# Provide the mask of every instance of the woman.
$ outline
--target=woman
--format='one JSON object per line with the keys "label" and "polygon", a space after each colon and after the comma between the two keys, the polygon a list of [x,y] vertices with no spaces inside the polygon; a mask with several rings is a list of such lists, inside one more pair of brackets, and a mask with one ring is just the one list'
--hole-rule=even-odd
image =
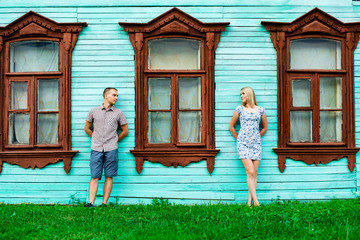
{"label": "woman", "polygon": [[[236,108],[229,125],[229,130],[237,141],[237,152],[246,170],[248,190],[248,200],[247,204],[250,208],[253,202],[255,207],[260,205],[256,195],[257,175],[260,159],[261,161],[261,142],[260,138],[264,135],[267,130],[267,117],[264,108],[257,105],[254,90],[250,87],[243,87],[240,92],[242,104]],[[239,118],[241,127],[239,133],[237,133],[234,127]],[[260,120],[261,120],[263,128],[259,131]]]}

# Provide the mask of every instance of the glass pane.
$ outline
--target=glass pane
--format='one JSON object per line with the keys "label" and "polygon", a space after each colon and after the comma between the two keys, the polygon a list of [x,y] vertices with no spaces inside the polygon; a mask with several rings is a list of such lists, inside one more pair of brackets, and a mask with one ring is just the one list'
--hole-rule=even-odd
{"label": "glass pane", "polygon": [[320,77],[320,108],[323,109],[342,109],[342,79],[338,77]]}
{"label": "glass pane", "polygon": [[342,140],[342,112],[340,111],[333,112],[327,111],[320,111],[320,142],[341,142]]}
{"label": "glass pane", "polygon": [[29,143],[29,120],[30,122],[29,114],[17,113],[10,113],[9,116],[9,128],[8,143],[11,145],[24,145],[24,144],[28,145]]}
{"label": "glass pane", "polygon": [[149,112],[149,124],[148,135],[149,143],[170,143],[171,141],[171,113],[169,112]]}
{"label": "glass pane", "polygon": [[27,41],[15,42],[10,44],[10,72],[39,72],[58,71],[59,47],[59,43],[50,41],[42,41],[36,40],[34,41]]}
{"label": "glass pane", "polygon": [[197,143],[201,142],[201,112],[199,111],[189,111],[185,112],[179,112],[179,142],[184,143]]}
{"label": "glass pane", "polygon": [[37,143],[40,144],[57,144],[58,142],[58,114],[38,114],[37,129]]}
{"label": "glass pane", "polygon": [[333,40],[317,38],[309,38],[307,39],[300,39],[291,41],[290,49],[291,57],[290,61],[291,69],[341,69],[341,42]]}
{"label": "glass pane", "polygon": [[291,111],[290,114],[290,141],[293,142],[312,142],[312,112],[310,111]]}
{"label": "glass pane", "polygon": [[292,81],[292,88],[293,106],[296,107],[309,107],[310,105],[310,79],[297,79]]}
{"label": "glass pane", "polygon": [[151,110],[168,110],[170,109],[171,101],[171,82],[170,78],[149,78],[148,81],[148,108]]}
{"label": "glass pane", "polygon": [[26,82],[11,82],[11,109],[27,109],[28,107],[28,83]]}
{"label": "glass pane", "polygon": [[57,79],[38,79],[38,110],[41,111],[58,111],[59,107],[59,80]]}
{"label": "glass pane", "polygon": [[200,69],[200,41],[190,39],[172,38],[166,38],[162,39],[158,39],[150,40],[148,45],[149,49],[148,65],[149,69],[156,69],[191,70],[195,70]]}
{"label": "glass pane", "polygon": [[179,78],[179,108],[182,109],[200,109],[201,107],[201,78],[199,77],[188,77],[186,78],[182,77],[184,78]]}

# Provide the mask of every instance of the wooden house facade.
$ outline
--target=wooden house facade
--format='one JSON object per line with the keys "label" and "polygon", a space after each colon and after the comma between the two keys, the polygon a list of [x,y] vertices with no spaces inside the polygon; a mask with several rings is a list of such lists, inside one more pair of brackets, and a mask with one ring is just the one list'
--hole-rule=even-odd
{"label": "wooden house facade", "polygon": [[[245,203],[248,195],[245,170],[237,155],[236,143],[227,127],[236,107],[241,104],[239,92],[242,87],[249,86],[254,88],[258,104],[264,107],[268,118],[268,130],[262,138],[262,157],[258,173],[257,195],[261,203],[277,200],[321,200],[354,198],[360,195],[360,111],[360,51],[358,45],[360,30],[360,2],[350,0],[338,1],[334,0],[222,1],[185,0],[175,1],[63,1],[0,1],[0,203],[74,203],[87,201],[90,176],[90,139],[83,130],[88,111],[103,102],[102,90],[107,87],[117,87],[119,96],[116,106],[124,112],[129,126],[129,134],[119,145],[119,176],[115,177],[110,202],[126,204],[150,203],[155,198],[165,198],[174,203],[186,204],[215,202],[234,203]],[[98,195],[102,195],[103,180],[101,180]]]}

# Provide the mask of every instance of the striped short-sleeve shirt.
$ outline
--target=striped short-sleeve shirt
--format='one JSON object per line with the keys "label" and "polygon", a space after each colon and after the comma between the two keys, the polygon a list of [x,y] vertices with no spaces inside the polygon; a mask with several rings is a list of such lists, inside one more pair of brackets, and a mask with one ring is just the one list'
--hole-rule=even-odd
{"label": "striped short-sleeve shirt", "polygon": [[127,122],[124,113],[119,109],[112,105],[107,111],[103,105],[98,107],[92,108],[89,112],[86,121],[93,123],[93,132],[91,142],[91,149],[95,151],[102,152],[107,152],[118,148],[118,135],[117,131],[120,126],[127,124]]}

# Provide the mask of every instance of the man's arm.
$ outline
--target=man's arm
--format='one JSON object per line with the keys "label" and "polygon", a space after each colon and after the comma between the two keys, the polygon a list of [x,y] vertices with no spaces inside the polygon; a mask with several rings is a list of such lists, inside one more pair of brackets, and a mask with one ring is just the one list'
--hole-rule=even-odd
{"label": "man's arm", "polygon": [[118,142],[119,142],[128,135],[128,125],[126,124],[122,125],[120,127],[122,131],[121,132],[118,136]]}
{"label": "man's arm", "polygon": [[91,130],[92,122],[90,122],[86,121],[85,124],[84,130],[90,138],[91,136],[92,138],[93,131]]}

